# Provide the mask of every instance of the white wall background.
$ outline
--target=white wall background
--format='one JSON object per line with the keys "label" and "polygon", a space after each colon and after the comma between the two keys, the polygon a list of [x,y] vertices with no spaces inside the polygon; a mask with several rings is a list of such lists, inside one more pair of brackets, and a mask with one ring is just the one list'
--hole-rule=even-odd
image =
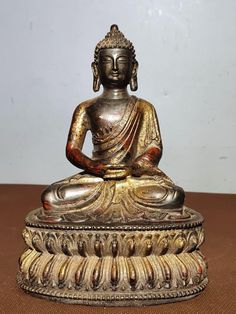
{"label": "white wall background", "polygon": [[[93,97],[90,65],[96,43],[105,36],[111,24],[117,23],[126,36],[134,43],[139,63],[139,89],[137,95],[152,102],[156,107],[160,123],[164,146],[164,153],[160,167],[187,191],[221,192],[236,193],[236,175],[235,171],[236,149],[236,0],[230,0],[128,0],[124,1],[108,0],[5,0],[0,0],[0,107],[0,141],[1,145],[0,164],[0,183],[50,183],[76,173],[77,169],[68,163],[65,157],[65,146],[72,113],[76,105],[86,99]],[[86,142],[85,152],[89,152],[91,146]]]}

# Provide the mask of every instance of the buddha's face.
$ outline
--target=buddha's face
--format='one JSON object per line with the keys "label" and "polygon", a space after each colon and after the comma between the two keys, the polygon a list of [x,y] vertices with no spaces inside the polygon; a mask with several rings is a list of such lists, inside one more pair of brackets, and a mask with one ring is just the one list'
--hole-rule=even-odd
{"label": "buddha's face", "polygon": [[100,79],[101,84],[106,87],[111,88],[122,88],[126,87],[129,83],[131,78],[133,69],[132,56],[131,51],[127,49],[121,48],[108,48],[104,49],[101,49],[99,53],[98,64],[98,72]]}

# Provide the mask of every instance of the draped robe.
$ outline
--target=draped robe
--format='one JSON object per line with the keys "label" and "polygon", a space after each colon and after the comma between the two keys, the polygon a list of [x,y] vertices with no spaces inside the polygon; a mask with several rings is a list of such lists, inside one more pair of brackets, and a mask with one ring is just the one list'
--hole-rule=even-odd
{"label": "draped robe", "polygon": [[[39,219],[52,219],[65,221],[82,222],[86,221],[117,222],[125,223],[135,221],[151,220],[157,221],[174,213],[178,215],[183,215],[183,210],[184,194],[183,189],[175,185],[160,169],[156,167],[154,175],[150,175],[144,174],[139,177],[130,175],[121,180],[104,180],[103,178],[84,172],[75,175],[60,181],[54,183],[46,189],[42,195],[42,199],[44,207]],[[92,107],[80,105],[76,112],[77,117],[71,128],[70,134],[74,141],[78,140],[82,133],[82,129],[91,129],[94,149],[92,159],[95,160],[105,162],[110,165],[130,165],[146,154],[148,150],[157,149],[162,153],[162,143],[156,113],[154,107],[149,103],[132,95],[121,120],[113,125],[106,124],[106,126],[94,130],[89,121],[89,114]]]}

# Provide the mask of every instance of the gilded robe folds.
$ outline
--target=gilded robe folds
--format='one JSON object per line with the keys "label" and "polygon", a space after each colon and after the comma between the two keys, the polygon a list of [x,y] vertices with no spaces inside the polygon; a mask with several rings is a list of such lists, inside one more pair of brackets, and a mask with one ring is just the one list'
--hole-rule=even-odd
{"label": "gilded robe folds", "polygon": [[[184,190],[173,183],[155,164],[150,164],[150,170],[139,177],[130,175],[121,180],[109,180],[84,172],[75,175],[51,185],[43,192],[42,197],[44,208],[40,218],[80,222],[86,221],[117,222],[124,223],[149,219],[156,221],[164,218],[169,212],[183,215]],[[92,159],[111,165],[132,167],[133,164],[145,158],[145,153],[157,149],[161,156],[162,146],[157,117],[153,106],[145,101],[132,96],[121,120],[114,125],[106,125],[106,127],[95,129],[90,119],[91,106],[81,104],[76,111],[76,118],[70,130],[75,142],[81,133],[81,128],[92,130],[94,148]]]}

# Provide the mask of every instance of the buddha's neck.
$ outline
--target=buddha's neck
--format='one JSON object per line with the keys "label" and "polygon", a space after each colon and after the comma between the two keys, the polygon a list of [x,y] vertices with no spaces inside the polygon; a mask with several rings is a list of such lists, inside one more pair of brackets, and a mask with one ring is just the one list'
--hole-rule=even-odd
{"label": "buddha's neck", "polygon": [[103,93],[99,96],[102,98],[111,99],[126,99],[130,96],[127,90],[127,88],[117,89],[111,88],[113,89],[104,87]]}

